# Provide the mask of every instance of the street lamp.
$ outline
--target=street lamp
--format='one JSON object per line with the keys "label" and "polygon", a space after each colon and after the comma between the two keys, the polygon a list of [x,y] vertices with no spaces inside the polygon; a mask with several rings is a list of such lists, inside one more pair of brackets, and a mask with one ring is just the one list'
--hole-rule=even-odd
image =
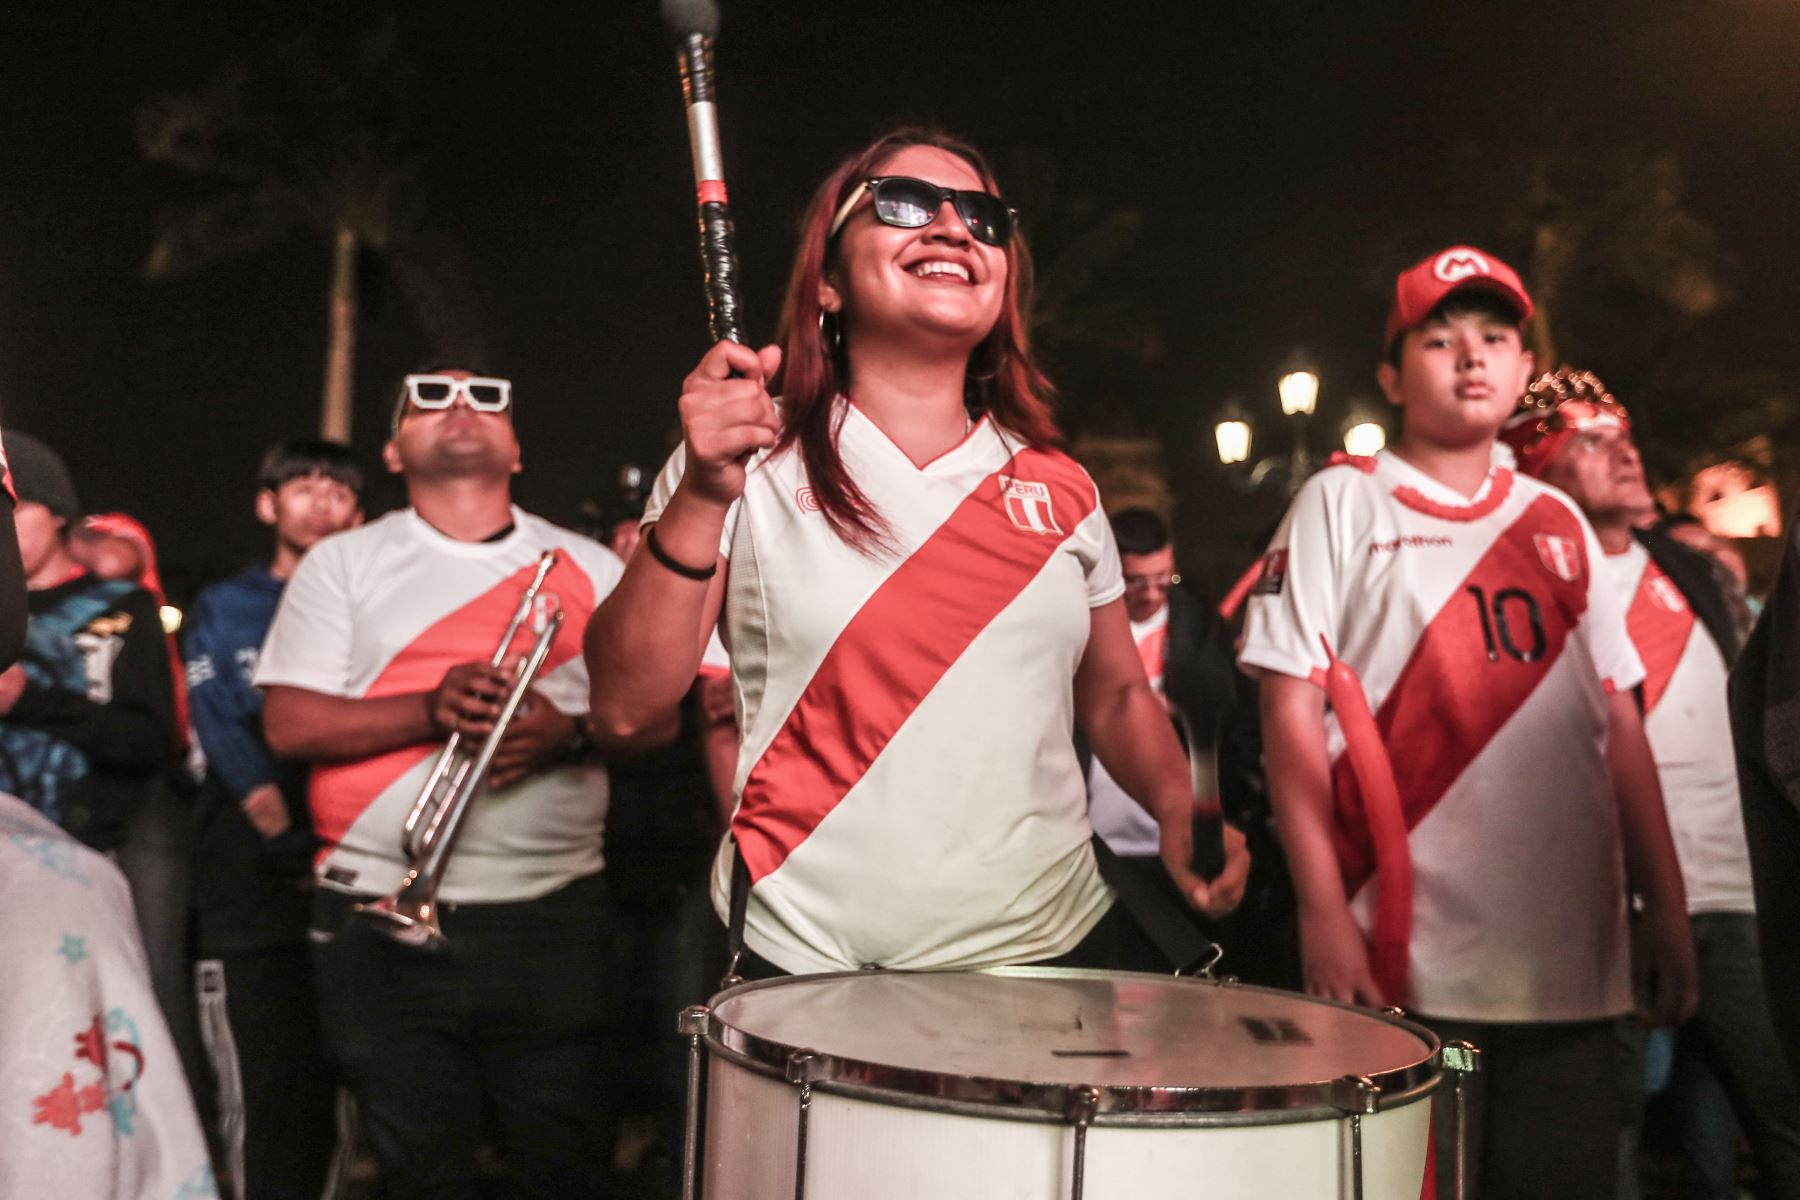
{"label": "street lamp", "polygon": [[1288,491],[1291,496],[1313,469],[1308,444],[1308,426],[1315,411],[1320,388],[1320,374],[1303,352],[1296,351],[1290,358],[1288,366],[1276,383],[1283,414],[1288,418],[1291,431],[1291,447],[1288,459]]}
{"label": "street lamp", "polygon": [[1232,397],[1221,412],[1214,429],[1214,434],[1220,462],[1226,465],[1243,463],[1248,459],[1252,434],[1248,413],[1240,399]]}
{"label": "street lamp", "polygon": [[[1307,441],[1307,426],[1316,408],[1320,386],[1319,372],[1300,354],[1291,357],[1288,367],[1277,379],[1276,389],[1281,409],[1291,430],[1291,442],[1288,454],[1267,456],[1250,467],[1246,476],[1234,476],[1234,480],[1253,491],[1277,475],[1282,479],[1288,494],[1292,495],[1311,472],[1312,464]],[[1214,435],[1220,462],[1229,467],[1249,462],[1252,439],[1251,414],[1239,397],[1228,400],[1215,422]]]}
{"label": "street lamp", "polygon": [[[1290,428],[1291,440],[1288,454],[1265,457],[1236,478],[1250,489],[1257,488],[1278,475],[1291,496],[1312,471],[1312,458],[1307,436],[1309,423],[1316,412],[1321,386],[1321,374],[1303,354],[1295,353],[1277,380],[1276,389],[1282,412]],[[1253,436],[1251,413],[1240,398],[1233,396],[1220,411],[1213,428],[1220,463],[1233,467],[1249,462]],[[1386,434],[1379,409],[1365,399],[1352,400],[1342,431],[1346,450],[1356,456],[1373,456],[1386,445]]]}

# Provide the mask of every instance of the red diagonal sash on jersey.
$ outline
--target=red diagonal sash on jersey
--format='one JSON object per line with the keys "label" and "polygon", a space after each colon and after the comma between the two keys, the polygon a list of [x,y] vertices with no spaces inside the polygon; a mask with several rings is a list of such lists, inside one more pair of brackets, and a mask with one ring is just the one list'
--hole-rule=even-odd
{"label": "red diagonal sash on jersey", "polygon": [[[449,668],[460,663],[488,660],[536,570],[536,559],[482,594],[439,620],[393,657],[362,697],[372,699],[435,688]],[[419,743],[361,760],[319,764],[312,770],[309,797],[317,834],[326,847],[335,846],[362,812],[396,780],[437,749],[432,743]],[[539,600],[552,596],[568,615],[539,674],[541,678],[580,653],[583,627],[596,602],[593,583],[565,551],[546,578]],[[514,637],[513,654],[527,652],[536,637],[533,620]]]}
{"label": "red diagonal sash on jersey", "polygon": [[1646,564],[1627,614],[1628,634],[1642,661],[1646,672],[1643,689],[1645,715],[1653,711],[1665,692],[1683,654],[1695,624],[1695,615],[1676,586],[1651,559]]}
{"label": "red diagonal sash on jersey", "polygon": [[774,872],[860,780],[906,720],[976,637],[1020,594],[1095,505],[1096,497],[1082,470],[1064,455],[1026,448],[999,471],[983,480],[934,533],[896,569],[852,618],[823,659],[787,719],[749,774],[732,828],[754,881]]}
{"label": "red diagonal sash on jersey", "polygon": [[[1581,523],[1564,504],[1547,496],[1536,498],[1496,540],[1425,629],[1414,652],[1375,717],[1391,759],[1408,829],[1414,828],[1539,685],[1557,659],[1586,608],[1589,571]],[[1353,895],[1373,873],[1374,857],[1357,782],[1344,754],[1332,767],[1339,813],[1335,837],[1347,887]]]}

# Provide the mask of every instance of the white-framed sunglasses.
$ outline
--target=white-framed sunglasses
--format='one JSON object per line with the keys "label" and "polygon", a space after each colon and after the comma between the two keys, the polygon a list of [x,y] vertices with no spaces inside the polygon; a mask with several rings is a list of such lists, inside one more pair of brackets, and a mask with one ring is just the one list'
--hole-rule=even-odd
{"label": "white-framed sunglasses", "polygon": [[448,409],[460,394],[477,412],[494,413],[506,411],[511,403],[511,380],[487,377],[459,378],[442,374],[411,374],[404,377],[405,399],[413,407],[427,411]]}
{"label": "white-framed sunglasses", "polygon": [[390,429],[397,434],[401,421],[410,407],[423,411],[442,411],[451,407],[459,395],[464,396],[472,410],[485,413],[498,413],[508,411],[511,403],[511,380],[490,377],[458,378],[438,372],[406,375],[391,416]]}

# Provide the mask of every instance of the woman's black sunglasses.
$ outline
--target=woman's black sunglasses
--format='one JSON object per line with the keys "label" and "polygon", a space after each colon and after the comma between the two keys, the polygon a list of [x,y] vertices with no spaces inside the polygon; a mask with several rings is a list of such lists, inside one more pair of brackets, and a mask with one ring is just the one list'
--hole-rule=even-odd
{"label": "woman's black sunglasses", "polygon": [[835,215],[827,236],[833,238],[847,220],[865,189],[872,193],[875,216],[886,225],[903,228],[919,228],[931,224],[946,201],[951,203],[973,237],[989,245],[1005,246],[1013,235],[1016,211],[1003,204],[996,196],[983,191],[951,189],[911,177],[891,176],[869,178],[851,192]]}

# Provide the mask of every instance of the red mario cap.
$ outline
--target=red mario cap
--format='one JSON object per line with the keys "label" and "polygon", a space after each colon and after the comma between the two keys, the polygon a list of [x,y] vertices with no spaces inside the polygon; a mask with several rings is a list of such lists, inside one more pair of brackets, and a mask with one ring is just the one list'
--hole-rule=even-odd
{"label": "red mario cap", "polygon": [[1533,304],[1516,272],[1501,260],[1472,246],[1453,246],[1420,261],[1397,276],[1393,303],[1387,318],[1384,347],[1391,348],[1400,335],[1418,326],[1451,293],[1465,289],[1482,289],[1499,296],[1517,310],[1521,323],[1532,315]]}

